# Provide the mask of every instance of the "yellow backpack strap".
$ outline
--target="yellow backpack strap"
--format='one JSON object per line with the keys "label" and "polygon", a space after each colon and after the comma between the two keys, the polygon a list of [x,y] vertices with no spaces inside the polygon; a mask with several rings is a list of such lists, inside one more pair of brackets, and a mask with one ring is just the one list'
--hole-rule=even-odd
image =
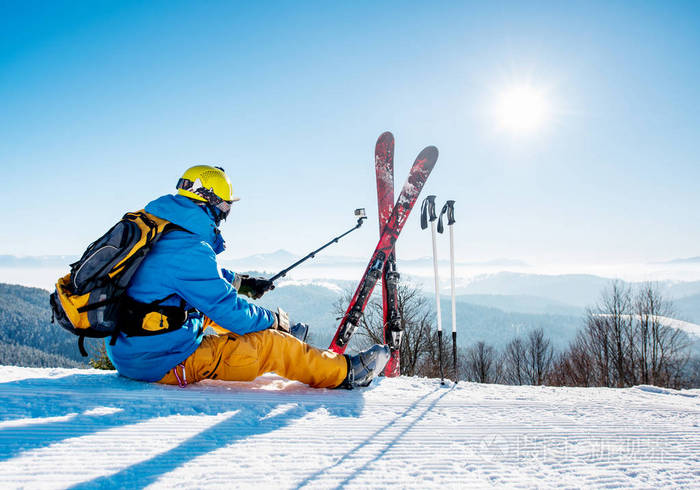
{"label": "yellow backpack strap", "polygon": [[144,210],[131,213],[126,213],[122,219],[135,223],[141,232],[141,236],[138,242],[134,245],[129,253],[118,263],[114,266],[109,274],[111,278],[121,273],[128,261],[148,243],[152,241],[159,235],[164,232],[168,225],[175,226],[168,221],[148,213]]}

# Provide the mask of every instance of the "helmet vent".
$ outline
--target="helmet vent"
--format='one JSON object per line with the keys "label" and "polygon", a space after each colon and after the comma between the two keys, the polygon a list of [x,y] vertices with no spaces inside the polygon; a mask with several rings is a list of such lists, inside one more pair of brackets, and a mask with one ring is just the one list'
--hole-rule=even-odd
{"label": "helmet vent", "polygon": [[202,181],[206,183],[207,182],[211,179],[214,179],[221,176],[222,175],[218,172],[214,171],[206,171],[201,173],[201,177]]}

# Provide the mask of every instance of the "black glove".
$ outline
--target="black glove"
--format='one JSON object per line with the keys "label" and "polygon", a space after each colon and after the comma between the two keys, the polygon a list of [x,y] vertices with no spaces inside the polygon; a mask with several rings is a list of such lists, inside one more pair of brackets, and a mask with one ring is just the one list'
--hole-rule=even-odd
{"label": "black glove", "polygon": [[237,278],[240,277],[240,285],[238,288],[238,293],[249,297],[253,299],[259,299],[266,292],[273,289],[275,287],[273,282],[263,278],[253,278],[246,275],[237,275]]}

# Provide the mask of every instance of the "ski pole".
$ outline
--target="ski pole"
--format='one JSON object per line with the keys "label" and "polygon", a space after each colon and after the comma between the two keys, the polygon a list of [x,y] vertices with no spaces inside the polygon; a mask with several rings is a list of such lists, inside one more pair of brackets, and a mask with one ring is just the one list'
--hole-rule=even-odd
{"label": "ski pole", "polygon": [[342,238],[360,227],[367,218],[366,213],[364,208],[359,208],[354,211],[354,215],[358,217],[357,223],[354,227],[342,234],[334,238],[325,244],[294,263],[292,265],[281,271],[269,279],[270,283],[278,279],[285,276],[288,272],[307,260],[315,257],[316,254],[332,244],[337,242]]}
{"label": "ski pole", "polygon": [[438,337],[438,347],[439,365],[441,380],[441,384],[444,384],[444,376],[442,354],[442,328],[439,283],[438,265],[436,239],[436,224],[437,216],[435,212],[435,195],[429,195],[423,200],[421,208],[421,229],[426,229],[428,221],[430,221],[431,228],[433,256],[434,274],[436,302]]}
{"label": "ski pole", "polygon": [[454,247],[454,241],[453,224],[455,223],[454,212],[455,200],[448,200],[443,207],[441,211],[438,223],[438,232],[441,233],[444,231],[443,222],[443,215],[447,214],[450,242],[450,258],[451,280],[452,334],[452,346],[453,368],[456,383],[459,379],[457,369],[457,361],[456,338],[457,334],[456,327],[455,272]]}

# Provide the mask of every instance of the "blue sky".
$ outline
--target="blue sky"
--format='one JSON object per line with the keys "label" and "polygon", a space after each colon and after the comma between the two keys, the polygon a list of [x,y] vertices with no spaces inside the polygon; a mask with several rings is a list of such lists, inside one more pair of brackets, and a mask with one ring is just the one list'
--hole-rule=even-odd
{"label": "blue sky", "polygon": [[[302,254],[353,224],[352,210],[363,205],[371,216],[368,225],[329,253],[363,256],[371,253],[377,238],[373,145],[379,133],[390,129],[396,136],[396,188],[402,184],[415,154],[430,143],[439,147],[441,157],[424,191],[457,201],[456,252],[461,261],[511,257],[534,263],[615,262],[654,261],[700,254],[700,5],[690,2],[22,2],[0,2],[0,165],[4,181],[1,254],[78,254],[122,215],[173,189],[180,174],[191,164],[223,164],[242,198],[223,227],[231,258],[282,248]],[[538,88],[549,108],[549,117],[537,130],[518,134],[501,129],[491,117],[491,107],[507,87],[525,84]],[[418,213],[413,214],[398,244],[398,253],[406,257],[430,255],[430,237],[418,227]]]}

